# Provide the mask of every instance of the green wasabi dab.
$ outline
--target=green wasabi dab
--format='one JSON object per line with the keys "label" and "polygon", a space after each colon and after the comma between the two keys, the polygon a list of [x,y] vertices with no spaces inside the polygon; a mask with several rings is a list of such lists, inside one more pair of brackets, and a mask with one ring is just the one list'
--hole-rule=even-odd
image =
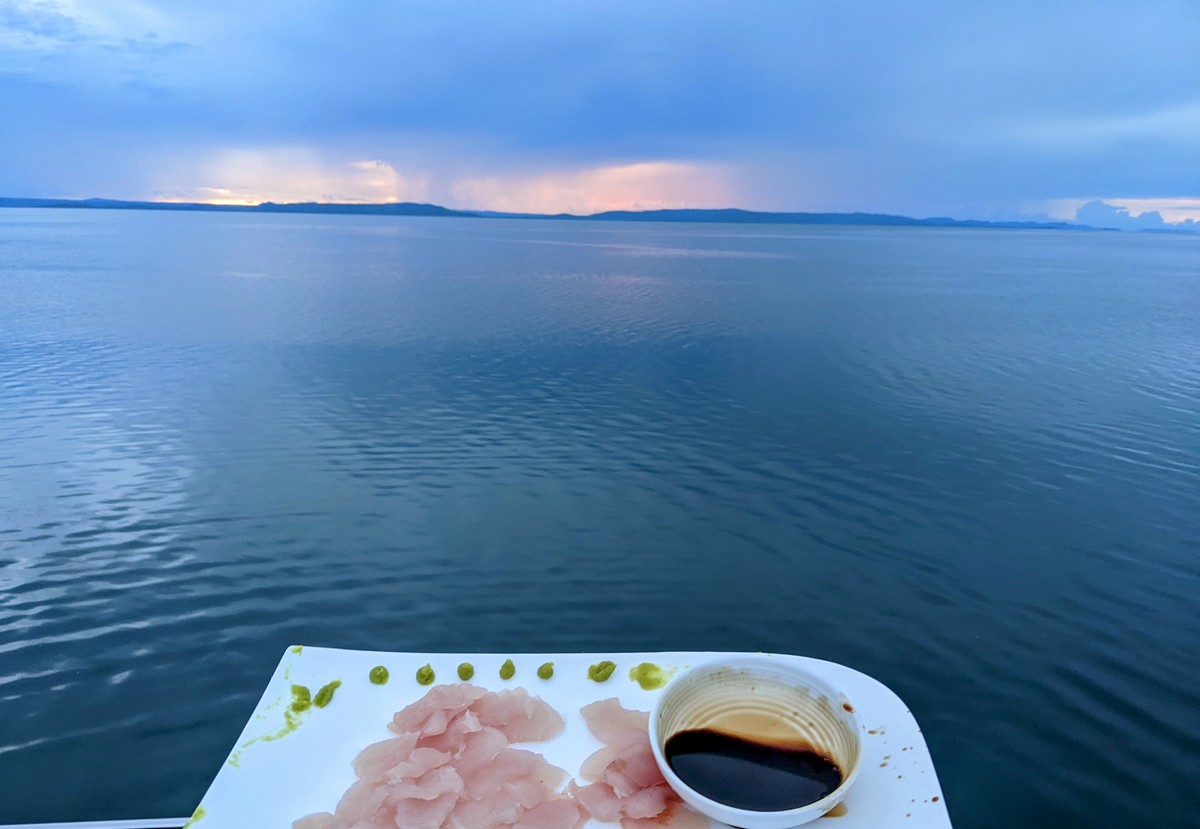
{"label": "green wasabi dab", "polygon": [[644,662],[629,670],[629,678],[638,683],[643,690],[654,690],[663,687],[674,672],[665,670],[654,663]]}
{"label": "green wasabi dab", "polygon": [[419,684],[423,686],[427,686],[433,683],[435,679],[435,674],[431,666],[428,662],[426,665],[418,669],[416,673],[416,679]]}
{"label": "green wasabi dab", "polygon": [[538,677],[544,680],[548,680],[553,676],[554,670],[554,662],[547,662],[538,667],[537,672]]}
{"label": "green wasabi dab", "polygon": [[312,704],[318,708],[324,708],[332,701],[335,690],[343,684],[340,680],[333,680],[320,688],[312,700]]}
{"label": "green wasabi dab", "polygon": [[459,664],[457,671],[458,677],[465,682],[470,680],[474,675],[474,668],[472,664],[467,662]]}
{"label": "green wasabi dab", "polygon": [[310,690],[306,686],[302,686],[293,684],[291,687],[292,701],[289,707],[293,712],[300,713],[309,710],[312,703]]}
{"label": "green wasabi dab", "polygon": [[593,681],[598,682],[603,682],[608,680],[612,675],[616,668],[615,662],[606,660],[590,666],[588,670],[588,678]]}
{"label": "green wasabi dab", "polygon": [[499,675],[501,679],[506,680],[511,679],[515,674],[515,665],[511,659],[507,659],[502,665],[499,671]]}
{"label": "green wasabi dab", "polygon": [[369,680],[372,684],[383,685],[387,683],[389,679],[389,671],[385,666],[380,665],[371,669],[369,673]]}

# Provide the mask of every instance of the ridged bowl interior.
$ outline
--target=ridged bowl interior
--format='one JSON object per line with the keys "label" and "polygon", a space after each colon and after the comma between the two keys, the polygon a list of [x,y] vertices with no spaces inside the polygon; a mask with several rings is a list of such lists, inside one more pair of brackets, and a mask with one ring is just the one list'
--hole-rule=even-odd
{"label": "ridged bowl interior", "polygon": [[859,768],[862,740],[862,725],[850,701],[842,693],[816,677],[785,664],[776,664],[765,658],[743,664],[731,663],[701,666],[677,677],[657,706],[655,736],[659,755],[670,737],[685,730],[709,729],[767,744],[812,750],[834,761],[842,771],[842,785],[819,804],[828,801],[827,810],[840,801]]}

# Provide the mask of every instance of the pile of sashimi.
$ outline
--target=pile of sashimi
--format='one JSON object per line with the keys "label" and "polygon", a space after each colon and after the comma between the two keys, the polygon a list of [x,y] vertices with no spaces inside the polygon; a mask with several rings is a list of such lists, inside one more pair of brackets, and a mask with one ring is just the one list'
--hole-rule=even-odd
{"label": "pile of sashimi", "polygon": [[368,746],[352,761],[357,779],[331,812],[314,813],[295,821],[292,829],[580,829],[591,817],[602,822],[620,822],[624,829],[707,829],[708,821],[686,807],[664,781],[650,750],[647,713],[626,710],[614,699],[594,703],[581,710],[590,732],[605,745],[584,762],[580,775],[588,784],[581,786],[540,754],[511,744],[546,741],[563,731],[564,720],[552,707],[520,688],[495,693],[469,684],[437,685],[422,698],[396,713],[388,727],[396,736]]}

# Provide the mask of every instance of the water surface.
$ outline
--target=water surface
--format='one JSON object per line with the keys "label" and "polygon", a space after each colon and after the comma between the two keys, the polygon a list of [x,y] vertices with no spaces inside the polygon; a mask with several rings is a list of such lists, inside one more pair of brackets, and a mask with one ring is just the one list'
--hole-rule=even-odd
{"label": "water surface", "polygon": [[956,827],[1185,825],[1195,817],[1200,702],[1195,666],[1200,647],[1200,239],[1112,233],[560,223],[535,221],[0,210],[0,781],[0,823],[189,814],[239,733],[284,647],[292,643],[410,651],[769,650],[829,658],[878,677],[905,698],[925,730]]}

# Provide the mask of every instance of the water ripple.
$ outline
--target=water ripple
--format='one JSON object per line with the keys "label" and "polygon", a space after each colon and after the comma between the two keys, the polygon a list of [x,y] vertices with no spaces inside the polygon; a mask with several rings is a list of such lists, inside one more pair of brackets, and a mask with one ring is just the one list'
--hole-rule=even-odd
{"label": "water ripple", "polygon": [[[922,721],[958,826],[1142,822],[1148,801],[1163,825],[1183,825],[1193,813],[1185,774],[1198,749],[1186,714],[1200,709],[1190,667],[1200,642],[1194,599],[1200,580],[1194,494],[1200,490],[1200,368],[1194,244],[1133,235],[404,221],[353,218],[114,215],[34,211],[1,226],[0,395],[0,692],[5,712],[0,777],[16,783],[0,801],[0,822],[113,818],[189,811],[238,732],[286,643],[407,650],[741,649],[807,653],[859,667],[897,689]],[[40,781],[73,768],[64,799],[42,798]]]}

